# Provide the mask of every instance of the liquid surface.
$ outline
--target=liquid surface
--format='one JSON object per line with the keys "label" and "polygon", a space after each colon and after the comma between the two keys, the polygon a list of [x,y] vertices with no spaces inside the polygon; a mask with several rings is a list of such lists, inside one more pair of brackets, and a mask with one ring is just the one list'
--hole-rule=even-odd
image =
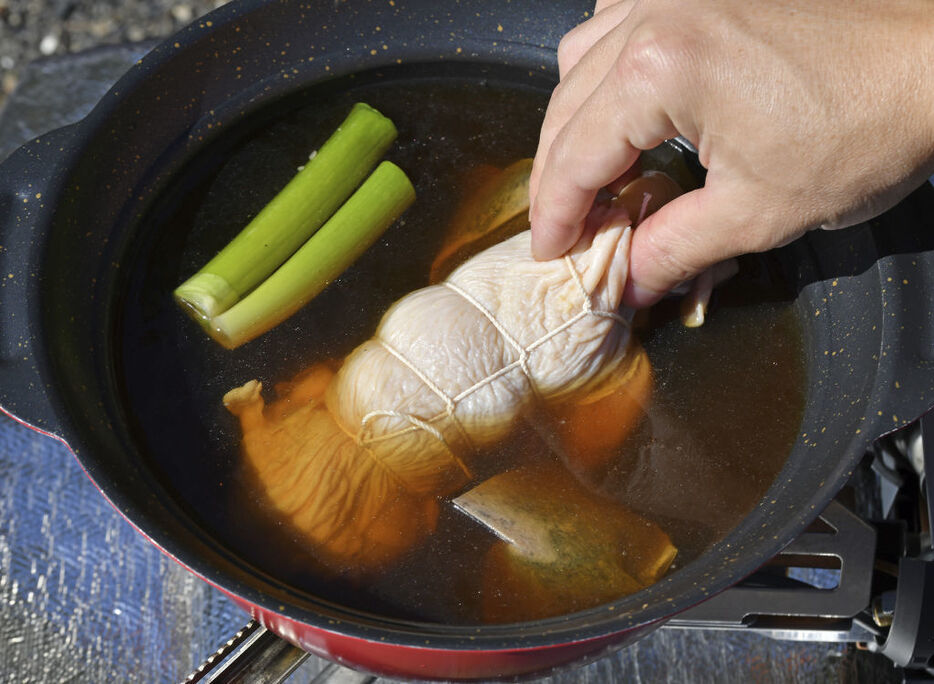
{"label": "liquid surface", "polygon": [[[269,389],[314,362],[342,357],[371,335],[381,315],[395,299],[426,284],[429,266],[444,236],[446,223],[477,168],[485,164],[501,167],[533,153],[548,93],[495,80],[418,78],[401,81],[360,83],[299,104],[244,137],[234,146],[201,159],[180,177],[143,225],[116,337],[129,415],[153,472],[183,507],[213,536],[252,565],[310,595],[389,616],[444,622],[476,622],[482,560],[493,539],[489,533],[445,505],[436,533],[392,569],[364,587],[317,572],[313,552],[269,511],[241,467],[237,421],[220,404],[224,392],[256,377]],[[804,371],[799,330],[791,307],[752,261],[734,282],[716,294],[714,310],[703,329],[683,329],[669,305],[658,307],[640,336],[652,362],[656,381],[652,408],[605,476],[589,485],[662,526],[679,549],[676,566],[683,566],[736,525],[755,505],[782,466],[795,437],[803,405]],[[265,204],[337,125],[355,101],[366,101],[394,120],[400,139],[387,157],[407,171],[419,196],[415,206],[348,271],[311,304],[270,333],[232,352],[219,347],[177,309],[170,295],[174,287],[201,266]],[[523,430],[500,448],[501,464],[517,464],[548,451],[536,436]]]}

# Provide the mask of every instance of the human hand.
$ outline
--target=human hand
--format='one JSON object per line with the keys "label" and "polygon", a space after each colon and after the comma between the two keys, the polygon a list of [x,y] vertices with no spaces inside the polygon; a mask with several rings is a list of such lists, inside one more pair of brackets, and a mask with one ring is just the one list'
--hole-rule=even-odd
{"label": "human hand", "polygon": [[616,3],[598,2],[594,17],[567,34],[558,50],[561,80],[553,95],[545,117],[530,186],[532,245],[536,258],[557,257],[576,243],[598,190],[623,177],[641,152],[679,134],[693,142],[708,173],[704,187],[679,197],[643,222],[633,236],[629,284],[625,300],[630,306],[648,306],[679,283],[732,256],[778,247],[813,227],[842,227],[863,221],[887,209],[934,172],[934,6],[930,0],[798,0],[763,2],[720,0],[716,3],[680,0],[625,0]]}

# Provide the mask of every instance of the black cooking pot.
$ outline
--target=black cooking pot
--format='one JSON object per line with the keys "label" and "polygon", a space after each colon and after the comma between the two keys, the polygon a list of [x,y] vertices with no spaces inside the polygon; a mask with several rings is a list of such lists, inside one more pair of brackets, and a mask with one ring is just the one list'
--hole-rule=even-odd
{"label": "black cooking pot", "polygon": [[[232,551],[170,486],[137,426],[143,419],[128,402],[119,336],[127,316],[125,296],[135,279],[125,266],[140,263],[140,253],[186,238],[153,218],[181,175],[194,178],[250,131],[301,103],[338,97],[362,83],[392,86],[427,77],[545,91],[556,81],[555,47],[562,34],[587,17],[588,2],[542,3],[524,0],[506,3],[343,0],[339,3],[235,2],[202,19],[155,49],[122,79],[85,120],[27,143],[0,167],[0,406],[19,420],[67,443],[98,488],[134,526],[179,562],[224,591],[268,627],[306,650],[378,673],[401,677],[492,678],[540,671],[627,644],[671,616],[728,587],[757,568],[803,530],[838,492],[874,437],[919,415],[934,399],[934,191],[927,185],[881,218],[844,232],[812,234],[775,254],[782,278],[792,291],[806,346],[807,399],[799,435],[779,476],[758,505],[732,532],[694,561],[637,595],[566,617],[514,625],[459,627],[385,618],[301,592]],[[191,464],[193,474],[205,473],[205,465]]]}

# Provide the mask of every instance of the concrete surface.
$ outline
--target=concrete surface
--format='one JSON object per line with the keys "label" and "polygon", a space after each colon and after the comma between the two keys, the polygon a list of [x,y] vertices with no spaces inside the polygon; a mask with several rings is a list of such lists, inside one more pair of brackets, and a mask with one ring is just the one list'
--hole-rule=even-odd
{"label": "concrete surface", "polygon": [[0,107],[19,82],[23,67],[34,60],[84,51],[97,46],[130,43],[164,38],[200,16],[224,4],[228,0],[0,0]]}

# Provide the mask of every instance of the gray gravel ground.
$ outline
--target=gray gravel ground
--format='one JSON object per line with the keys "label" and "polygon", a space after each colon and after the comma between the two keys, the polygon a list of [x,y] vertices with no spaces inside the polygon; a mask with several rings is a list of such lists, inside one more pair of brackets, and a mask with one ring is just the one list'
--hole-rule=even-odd
{"label": "gray gravel ground", "polygon": [[157,39],[167,36],[209,11],[224,4],[228,0],[0,0],[0,106],[17,84],[22,67],[31,61],[44,57],[78,52],[98,46]]}

